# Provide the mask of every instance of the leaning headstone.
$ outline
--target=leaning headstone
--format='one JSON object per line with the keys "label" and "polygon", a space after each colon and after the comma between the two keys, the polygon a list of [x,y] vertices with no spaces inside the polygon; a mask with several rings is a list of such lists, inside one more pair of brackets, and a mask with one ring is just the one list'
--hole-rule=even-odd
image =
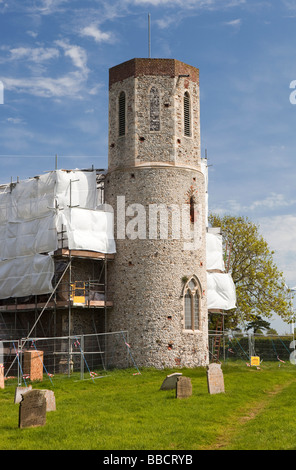
{"label": "leaning headstone", "polygon": [[223,373],[221,369],[221,365],[217,363],[213,363],[208,366],[207,367],[207,372],[208,392],[211,394],[225,393],[224,383],[224,380]]}
{"label": "leaning headstone", "polygon": [[188,377],[184,377],[182,376],[177,378],[176,389],[176,398],[181,398],[179,399],[191,397],[190,396],[192,395],[192,388],[191,379]]}
{"label": "leaning headstone", "polygon": [[14,402],[15,404],[19,404],[22,400],[22,395],[23,395],[31,390],[32,390],[32,386],[30,385],[26,387],[17,387],[15,391],[15,395]]}
{"label": "leaning headstone", "polygon": [[0,389],[4,389],[5,388],[4,377],[4,366],[1,362],[0,365]]}
{"label": "leaning headstone", "polygon": [[42,426],[46,425],[46,399],[44,393],[40,390],[31,390],[23,395],[23,399],[20,403],[19,412],[19,428],[24,428]]}
{"label": "leaning headstone", "polygon": [[52,411],[56,411],[56,405],[54,392],[51,390],[41,390],[44,394],[46,401],[46,411],[48,412]]}
{"label": "leaning headstone", "polygon": [[176,385],[178,377],[182,376],[182,373],[174,373],[169,375],[164,379],[164,380],[161,386],[160,390],[171,390],[176,388]]}

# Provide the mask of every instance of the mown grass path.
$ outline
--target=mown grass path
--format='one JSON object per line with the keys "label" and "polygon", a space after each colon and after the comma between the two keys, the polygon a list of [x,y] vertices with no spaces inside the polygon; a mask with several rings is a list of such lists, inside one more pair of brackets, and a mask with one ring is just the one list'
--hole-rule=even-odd
{"label": "mown grass path", "polygon": [[[296,388],[296,379],[292,379],[284,384],[277,385],[272,389],[265,392],[265,396],[250,406],[245,406],[240,409],[237,417],[225,427],[222,434],[217,437],[216,441],[209,446],[204,448],[204,450],[295,450],[296,446],[295,435],[296,437],[296,425],[291,426],[293,420],[295,422],[295,407],[292,403]],[[279,445],[277,435],[287,433],[287,437]],[[286,404],[290,401],[290,410]]]}

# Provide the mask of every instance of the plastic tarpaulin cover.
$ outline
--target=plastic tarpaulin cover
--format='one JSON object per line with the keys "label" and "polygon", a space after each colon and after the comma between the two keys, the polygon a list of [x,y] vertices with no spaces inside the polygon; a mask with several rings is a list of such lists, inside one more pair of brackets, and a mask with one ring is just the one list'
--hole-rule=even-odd
{"label": "plastic tarpaulin cover", "polygon": [[68,172],[60,170],[56,172],[56,194],[55,192],[57,203],[59,208],[63,208],[79,206],[80,208],[91,209],[95,209],[97,204],[97,196],[96,173],[95,171],[87,172],[76,170]]}
{"label": "plastic tarpaulin cover", "polygon": [[64,222],[70,249],[76,249],[96,251],[106,253],[115,253],[115,245],[113,231],[113,214],[95,210],[97,205],[97,184],[95,171],[70,171],[56,170],[43,175],[13,184],[0,186],[0,298],[17,297],[32,295],[39,295],[52,292],[51,280],[54,272],[53,260],[49,257],[41,254],[54,252],[58,247],[58,234],[60,219]]}
{"label": "plastic tarpaulin cover", "polygon": [[22,297],[32,295],[46,294],[53,291],[52,280],[54,273],[54,263],[52,257],[47,255],[36,255],[10,260],[5,260],[0,262],[0,299],[4,299],[12,297]]}
{"label": "plastic tarpaulin cover", "polygon": [[223,271],[225,270],[225,266],[223,258],[222,239],[222,235],[214,233],[206,233],[206,254],[207,270],[211,270],[215,269]]}
{"label": "plastic tarpaulin cover", "polygon": [[4,225],[0,225],[0,260],[6,260],[40,253],[44,253],[54,251],[57,249],[57,239],[55,215],[51,213],[49,216],[30,220],[23,221],[22,223],[16,222],[9,222]]}
{"label": "plastic tarpaulin cover", "polygon": [[61,212],[59,218],[59,226],[62,222],[65,226],[68,239],[68,248],[74,250],[89,250],[104,253],[115,253],[116,250],[114,238],[113,221],[114,217],[112,212],[87,210],[78,208],[72,208]]}
{"label": "plastic tarpaulin cover", "polygon": [[236,308],[236,295],[235,286],[231,274],[227,273],[207,273],[207,304],[208,310],[212,309],[216,309],[229,310]]}

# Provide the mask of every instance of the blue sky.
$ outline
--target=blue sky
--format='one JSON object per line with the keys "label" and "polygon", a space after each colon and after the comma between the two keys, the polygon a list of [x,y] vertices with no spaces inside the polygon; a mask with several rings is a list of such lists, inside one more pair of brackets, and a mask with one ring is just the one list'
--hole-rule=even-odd
{"label": "blue sky", "polygon": [[295,184],[296,176],[295,155],[296,105],[290,102],[290,83],[296,79],[296,0],[77,0],[0,0],[0,79],[4,85],[4,104],[0,106],[0,183],[15,181],[18,176],[23,179],[54,169],[56,153],[59,168],[84,168],[93,165],[97,168],[107,168],[108,84],[108,68],[132,58],[148,56],[148,13],[151,13],[151,57],[174,58],[200,68],[202,156],[207,151],[209,162],[209,210],[222,214],[245,215],[261,226],[261,232],[275,252],[275,259],[290,287],[296,286],[296,201]]}

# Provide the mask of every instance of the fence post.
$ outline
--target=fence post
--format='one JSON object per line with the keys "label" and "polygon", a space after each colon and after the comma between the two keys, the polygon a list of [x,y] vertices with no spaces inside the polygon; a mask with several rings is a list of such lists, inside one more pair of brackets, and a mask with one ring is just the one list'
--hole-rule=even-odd
{"label": "fence post", "polygon": [[82,381],[84,378],[84,337],[85,336],[81,335],[80,340],[80,349],[81,347],[80,356],[80,377]]}

